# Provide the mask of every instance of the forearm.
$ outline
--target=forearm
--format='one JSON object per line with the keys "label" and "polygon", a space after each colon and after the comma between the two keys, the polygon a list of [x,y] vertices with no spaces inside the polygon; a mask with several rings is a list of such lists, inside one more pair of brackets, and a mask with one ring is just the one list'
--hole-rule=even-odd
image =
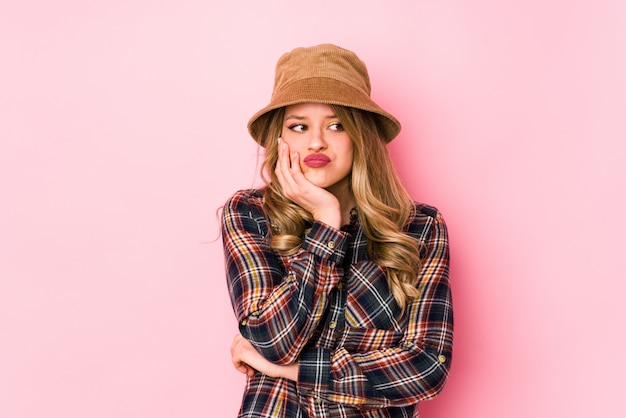
{"label": "forearm", "polygon": [[298,373],[299,367],[298,362],[288,365],[280,365],[269,361],[258,352],[251,343],[238,333],[235,337],[231,347],[231,356],[234,367],[241,372],[251,377],[257,372],[262,373],[271,377],[289,379],[294,381],[298,381]]}
{"label": "forearm", "polygon": [[228,283],[232,304],[238,320],[240,332],[269,360],[279,364],[289,364],[294,362],[322,317],[328,303],[328,295],[343,276],[342,262],[347,238],[345,233],[316,221],[307,235],[299,252],[291,257],[280,257],[267,243],[261,222],[247,207],[233,208],[226,206],[224,212],[224,243]]}

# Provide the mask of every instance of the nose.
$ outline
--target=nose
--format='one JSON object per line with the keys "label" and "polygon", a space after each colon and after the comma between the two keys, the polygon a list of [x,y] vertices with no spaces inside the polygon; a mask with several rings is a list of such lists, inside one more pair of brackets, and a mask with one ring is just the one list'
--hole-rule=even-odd
{"label": "nose", "polygon": [[311,133],[308,146],[311,151],[318,151],[326,148],[327,144],[324,131],[321,127],[318,129],[313,129],[310,131]]}

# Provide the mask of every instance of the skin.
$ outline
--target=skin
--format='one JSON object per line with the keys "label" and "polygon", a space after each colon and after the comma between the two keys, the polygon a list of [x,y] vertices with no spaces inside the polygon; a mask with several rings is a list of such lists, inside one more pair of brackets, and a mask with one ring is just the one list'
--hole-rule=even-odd
{"label": "skin", "polygon": [[[354,207],[355,201],[349,187],[353,158],[353,143],[328,104],[303,103],[286,107],[283,128],[282,138],[279,139],[279,157],[275,172],[286,196],[311,213],[315,219],[337,228],[349,221],[349,212]],[[320,153],[329,157],[331,161],[328,165],[318,168],[309,167],[303,162],[307,155]]]}
{"label": "skin", "polygon": [[[279,137],[278,158],[275,172],[283,191],[284,195],[311,213],[316,220],[338,229],[349,222],[351,209],[355,206],[354,197],[349,188],[353,157],[353,141],[343,129],[339,120],[334,114],[330,106],[326,104],[304,103],[286,107],[281,139]],[[273,377],[280,377],[298,381],[298,362],[285,366],[273,364],[267,360],[241,335],[236,335],[231,347],[231,356],[235,369],[252,377],[257,371]],[[330,163],[324,167],[310,168],[303,162],[308,154],[324,154],[330,158]]]}

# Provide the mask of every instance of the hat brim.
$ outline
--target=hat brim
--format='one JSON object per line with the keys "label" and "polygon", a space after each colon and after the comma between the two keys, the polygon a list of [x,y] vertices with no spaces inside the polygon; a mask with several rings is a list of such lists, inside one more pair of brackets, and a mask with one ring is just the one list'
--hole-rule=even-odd
{"label": "hat brim", "polygon": [[343,82],[324,77],[313,77],[295,81],[286,85],[279,91],[275,92],[270,103],[254,115],[249,121],[247,126],[250,134],[257,142],[263,146],[263,132],[260,132],[259,126],[268,126],[262,120],[271,116],[272,111],[287,106],[302,103],[321,103],[339,105],[358,109],[370,112],[376,116],[383,140],[388,143],[399,134],[401,126],[398,120],[375,103],[370,97],[359,90]]}

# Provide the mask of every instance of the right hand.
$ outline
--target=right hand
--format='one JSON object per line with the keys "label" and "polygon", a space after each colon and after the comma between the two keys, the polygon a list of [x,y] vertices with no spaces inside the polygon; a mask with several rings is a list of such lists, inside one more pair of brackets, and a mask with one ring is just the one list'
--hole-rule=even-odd
{"label": "right hand", "polygon": [[317,186],[309,181],[301,170],[298,153],[294,153],[290,154],[289,145],[279,137],[278,154],[278,159],[275,171],[279,182],[282,188],[284,195],[309,212],[313,215],[314,219],[325,223],[338,229],[341,225],[341,214],[339,201],[333,194],[322,188]]}

